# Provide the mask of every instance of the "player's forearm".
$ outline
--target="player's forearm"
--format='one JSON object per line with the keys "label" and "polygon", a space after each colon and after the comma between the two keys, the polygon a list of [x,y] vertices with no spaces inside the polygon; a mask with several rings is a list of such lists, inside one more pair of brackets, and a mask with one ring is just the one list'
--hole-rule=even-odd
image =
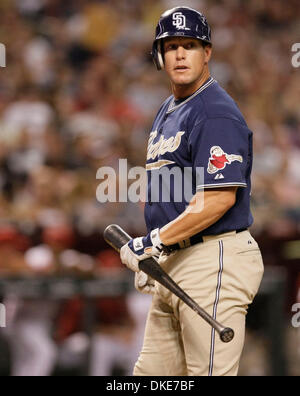
{"label": "player's forearm", "polygon": [[160,231],[160,237],[163,244],[170,245],[188,238],[204,230],[216,222],[234,205],[236,196],[236,188],[231,189],[223,189],[223,191],[217,190],[206,191],[204,194],[204,206],[202,210],[200,206],[201,200],[198,193],[194,196],[186,210],[174,220],[163,227]]}

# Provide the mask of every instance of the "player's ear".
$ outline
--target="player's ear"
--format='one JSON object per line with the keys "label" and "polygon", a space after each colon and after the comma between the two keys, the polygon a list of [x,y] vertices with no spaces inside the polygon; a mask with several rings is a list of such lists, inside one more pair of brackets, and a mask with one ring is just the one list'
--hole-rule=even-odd
{"label": "player's ear", "polygon": [[207,64],[210,60],[212,53],[212,46],[208,44],[204,46],[204,53],[205,55],[204,62]]}

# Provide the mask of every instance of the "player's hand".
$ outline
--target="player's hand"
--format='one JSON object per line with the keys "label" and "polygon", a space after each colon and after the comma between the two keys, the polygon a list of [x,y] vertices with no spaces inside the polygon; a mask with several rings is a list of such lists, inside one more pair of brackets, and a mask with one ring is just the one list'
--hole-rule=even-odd
{"label": "player's hand", "polygon": [[162,251],[162,243],[160,239],[158,227],[146,236],[132,239],[125,245],[121,248],[120,252],[120,256],[122,263],[126,265],[130,269],[135,272],[139,272],[139,262],[143,260],[152,256],[157,259]]}
{"label": "player's hand", "polygon": [[154,294],[155,292],[155,283],[154,279],[142,271],[135,273],[135,287],[138,292],[145,294]]}

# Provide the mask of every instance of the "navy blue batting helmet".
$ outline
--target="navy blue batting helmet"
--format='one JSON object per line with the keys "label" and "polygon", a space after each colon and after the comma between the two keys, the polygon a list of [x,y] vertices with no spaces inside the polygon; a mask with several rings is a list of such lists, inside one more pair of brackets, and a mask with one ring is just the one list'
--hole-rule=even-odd
{"label": "navy blue batting helmet", "polygon": [[187,7],[175,7],[175,8],[168,10],[162,14],[156,28],[155,38],[152,49],[152,54],[153,60],[158,70],[164,69],[164,61],[162,39],[169,37],[192,37],[201,40],[206,43],[211,44],[211,30],[204,15],[194,9]]}

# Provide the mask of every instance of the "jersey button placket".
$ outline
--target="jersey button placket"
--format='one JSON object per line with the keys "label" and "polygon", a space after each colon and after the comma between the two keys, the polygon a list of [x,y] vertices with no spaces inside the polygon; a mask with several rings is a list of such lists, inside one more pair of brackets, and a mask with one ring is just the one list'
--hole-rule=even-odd
{"label": "jersey button placket", "polygon": [[161,134],[162,134],[164,127],[166,121],[168,117],[168,114],[165,114],[163,118],[163,121],[161,127],[159,129],[158,133]]}

